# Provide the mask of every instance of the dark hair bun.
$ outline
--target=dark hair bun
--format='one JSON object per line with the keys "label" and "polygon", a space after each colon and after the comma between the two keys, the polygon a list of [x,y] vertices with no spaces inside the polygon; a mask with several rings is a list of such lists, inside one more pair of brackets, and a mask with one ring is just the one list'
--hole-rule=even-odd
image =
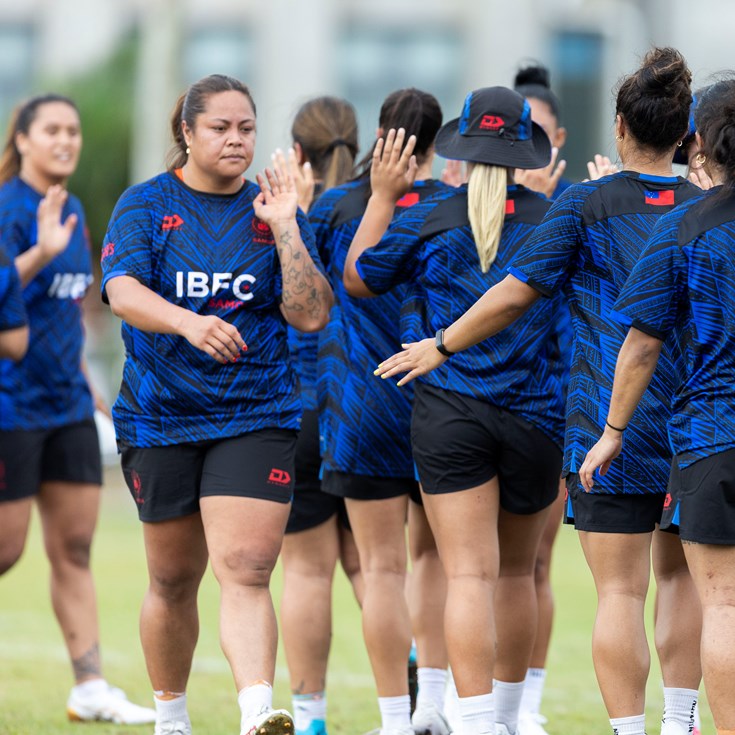
{"label": "dark hair bun", "polygon": [[692,102],[691,87],[692,76],[684,58],[676,49],[669,47],[651,49],[644,58],[638,70],[623,79],[618,89],[615,113],[621,115],[629,131],[640,144],[659,152],[672,148],[687,134],[690,108]]}
{"label": "dark hair bun", "polygon": [[515,76],[514,87],[529,86],[541,86],[550,89],[550,75],[549,71],[546,67],[539,65],[532,65],[519,70]]}
{"label": "dark hair bun", "polygon": [[650,95],[675,96],[683,90],[690,87],[692,79],[691,73],[683,56],[677,50],[670,47],[652,49],[646,54],[637,76],[638,85],[643,94]]}

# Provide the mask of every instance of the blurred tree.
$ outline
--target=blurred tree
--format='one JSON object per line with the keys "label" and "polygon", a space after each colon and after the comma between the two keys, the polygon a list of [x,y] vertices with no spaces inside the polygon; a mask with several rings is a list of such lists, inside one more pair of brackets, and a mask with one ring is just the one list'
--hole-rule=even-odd
{"label": "blurred tree", "polygon": [[69,189],[80,198],[85,209],[94,251],[98,256],[111,213],[120,195],[129,184],[133,92],[137,47],[137,40],[132,35],[110,55],[107,60],[87,72],[69,80],[48,85],[49,89],[57,90],[73,99],[79,107],[83,134],[83,147],[79,165],[69,184]]}

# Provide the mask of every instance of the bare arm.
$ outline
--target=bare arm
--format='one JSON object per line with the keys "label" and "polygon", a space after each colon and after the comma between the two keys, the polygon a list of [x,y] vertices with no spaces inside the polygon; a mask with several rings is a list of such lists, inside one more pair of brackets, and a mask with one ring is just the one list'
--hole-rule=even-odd
{"label": "bare arm", "polygon": [[315,266],[311,256],[302,239],[296,218],[297,196],[295,182],[282,152],[278,151],[274,160],[274,170],[267,169],[264,176],[258,174],[257,179],[262,191],[254,200],[254,209],[257,217],[268,224],[273,232],[282,273],[282,299],[281,310],[286,321],[296,329],[306,332],[315,332],[326,326],[333,301],[332,290],[327,280]]}
{"label": "bare arm", "polygon": [[216,316],[202,316],[171,303],[130,276],[118,276],[110,280],[106,286],[106,291],[113,313],[135,328],[145,331],[163,334],[175,334],[185,338],[194,346],[208,354],[222,364],[236,361],[247,348],[237,328]]}
{"label": "bare arm", "polygon": [[[529,309],[542,295],[532,287],[509,274],[505,279],[491,288],[461,317],[445,330],[444,345],[447,350],[454,353],[467,349],[479,343],[510,325]],[[399,373],[407,373],[397,384],[401,386],[418,376],[429,372],[444,363],[448,359],[437,350],[434,336],[418,342],[406,345],[404,351],[396,354],[381,363],[375,373],[385,379]]]}
{"label": "bare arm", "polygon": [[29,330],[28,326],[22,326],[16,328],[0,331],[0,357],[7,358],[16,362],[20,361],[25,355],[27,351],[29,343]]}
{"label": "bare arm", "polygon": [[658,361],[663,341],[631,327],[620,351],[616,365],[614,381],[606,426],[600,439],[594,447],[589,451],[579,472],[585,490],[589,492],[593,485],[593,473],[599,468],[604,477],[612,462],[622,449],[623,433],[633,415],[636,408],[649,384]]}
{"label": "bare arm", "polygon": [[71,215],[62,223],[61,216],[68,194],[61,186],[56,185],[49,188],[45,196],[39,204],[37,214],[37,242],[21,254],[15,258],[15,264],[22,286],[25,287],[44,267],[65,250],[68,245],[78,221],[76,214]]}
{"label": "bare arm", "polygon": [[411,189],[415,180],[417,165],[413,152],[416,142],[416,136],[410,136],[404,148],[405,131],[402,127],[397,132],[393,129],[389,130],[385,140],[381,138],[376,142],[371,165],[371,187],[372,193],[361,221],[349,249],[344,266],[343,281],[348,294],[354,297],[371,297],[376,295],[365,285],[356,268],[357,261],[364,251],[378,243],[386,232],[393,218],[396,201]]}

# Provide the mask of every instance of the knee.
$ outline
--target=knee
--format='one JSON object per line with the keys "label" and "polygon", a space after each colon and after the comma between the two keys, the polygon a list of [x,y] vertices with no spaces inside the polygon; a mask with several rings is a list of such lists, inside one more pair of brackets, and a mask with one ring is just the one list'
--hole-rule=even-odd
{"label": "knee", "polygon": [[213,559],[213,570],[220,583],[227,582],[233,582],[239,585],[251,587],[268,587],[273,569],[277,558],[277,553],[270,548],[256,547],[236,547],[226,551],[218,560]]}
{"label": "knee", "polygon": [[24,549],[24,543],[18,544],[4,544],[0,546],[0,575],[2,575],[9,571],[18,561],[20,558]]}
{"label": "knee", "polygon": [[65,565],[84,570],[88,570],[90,566],[91,548],[91,537],[86,534],[74,534],[62,539],[59,543],[49,547],[49,557],[52,567],[61,565]]}
{"label": "knee", "polygon": [[202,575],[201,571],[185,568],[179,569],[164,569],[150,570],[150,592],[157,597],[168,603],[175,604],[195,599]]}

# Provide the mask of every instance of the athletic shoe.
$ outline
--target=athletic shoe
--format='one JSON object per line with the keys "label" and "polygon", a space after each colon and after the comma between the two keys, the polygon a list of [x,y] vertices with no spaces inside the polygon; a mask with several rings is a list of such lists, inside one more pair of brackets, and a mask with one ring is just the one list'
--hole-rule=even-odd
{"label": "athletic shoe", "polygon": [[314,719],[310,721],[308,728],[302,730],[296,729],[296,735],[327,735],[326,722],[321,719]]}
{"label": "athletic shoe", "polygon": [[517,733],[519,735],[548,735],[548,734],[542,725],[546,723],[546,720],[543,716],[530,713],[521,713],[518,720]]}
{"label": "athletic shoe", "polygon": [[155,724],[154,735],[192,735],[191,723],[188,721],[166,721]]}
{"label": "athletic shoe", "polygon": [[293,735],[295,730],[293,718],[289,712],[283,709],[274,710],[270,708],[265,707],[257,714],[242,723],[241,730],[241,735]]}
{"label": "athletic shoe", "polygon": [[140,706],[130,702],[122,690],[108,685],[105,689],[92,695],[82,695],[73,687],[67,702],[67,713],[70,721],[103,721],[126,725],[148,724],[155,722],[156,714],[154,709]]}
{"label": "athletic shoe", "polygon": [[433,704],[429,703],[416,709],[413,714],[411,719],[413,732],[417,735],[449,735],[451,731],[448,722],[440,710]]}
{"label": "athletic shoe", "polygon": [[518,730],[514,733],[510,733],[507,726],[503,723],[497,723],[496,721],[495,728],[495,735],[518,735]]}

